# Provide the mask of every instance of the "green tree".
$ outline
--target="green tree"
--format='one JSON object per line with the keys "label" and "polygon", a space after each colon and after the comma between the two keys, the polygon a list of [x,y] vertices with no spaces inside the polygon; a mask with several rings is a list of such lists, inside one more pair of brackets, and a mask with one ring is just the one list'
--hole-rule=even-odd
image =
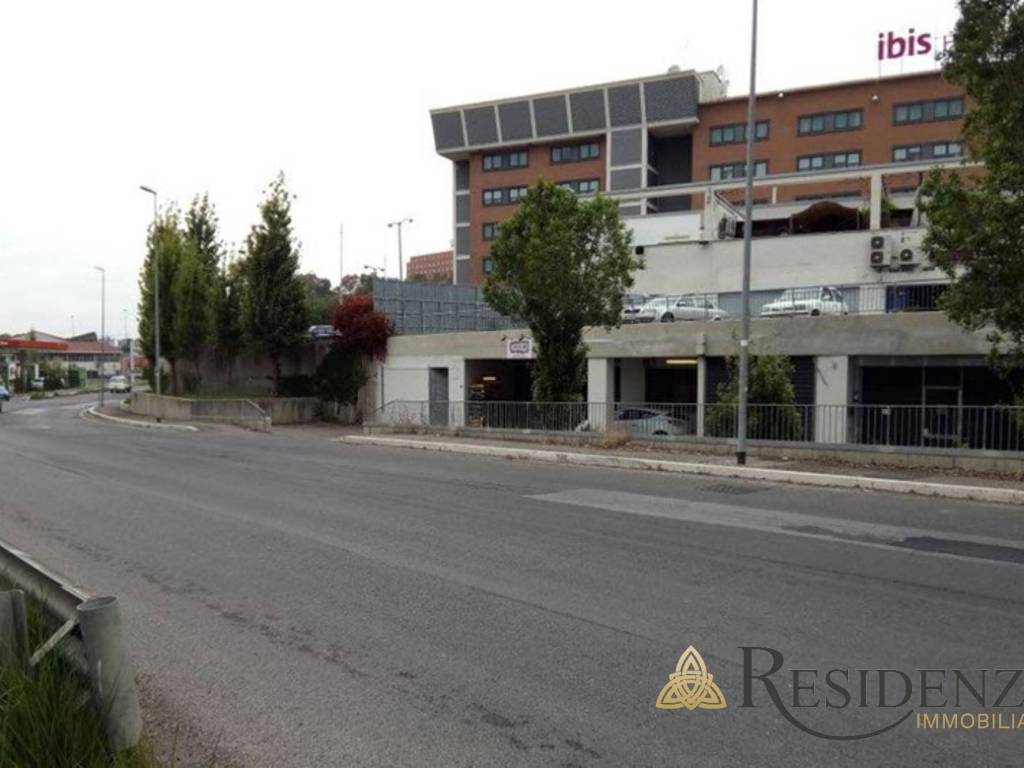
{"label": "green tree", "polygon": [[210,336],[212,311],[211,278],[209,267],[193,240],[187,239],[174,277],[173,288],[173,300],[174,312],[171,338],[173,348],[179,359],[188,362],[192,368],[178,383],[176,375],[175,390],[182,386],[185,392],[197,392],[200,382],[199,357]]}
{"label": "green tree", "polygon": [[962,0],[952,48],[946,55],[942,74],[949,80],[963,86],[970,100],[962,134],[970,157],[985,164],[985,174],[964,178],[960,173],[933,171],[921,191],[921,206],[928,218],[928,230],[924,246],[930,257],[954,279],[943,295],[941,304],[951,319],[969,331],[988,330],[993,359],[1004,372],[1024,364],[1024,301],[1020,290],[1024,282],[1024,76],[1024,4],[1019,0]]}
{"label": "green tree", "polygon": [[310,310],[309,323],[314,324],[331,324],[333,311],[337,303],[337,291],[333,288],[329,279],[318,277],[313,271],[299,275],[304,288],[307,304]]}
{"label": "green tree", "polygon": [[490,250],[495,268],[484,284],[485,299],[498,312],[521,319],[529,325],[538,349],[533,380],[533,398],[539,401],[568,401],[580,399],[584,388],[586,348],[582,337],[587,326],[613,327],[620,324],[623,295],[633,283],[632,273],[644,265],[632,252],[631,235],[619,216],[618,203],[601,195],[582,201],[573,192],[545,180],[530,188],[515,215],[502,224]]}
{"label": "green tree", "polygon": [[301,341],[305,333],[308,316],[304,287],[298,275],[299,251],[293,235],[291,212],[292,197],[286,189],[284,177],[282,173],[272,182],[260,207],[261,221],[253,227],[247,239],[241,268],[244,284],[241,309],[242,325],[248,339],[255,350],[268,356],[273,364],[275,392],[279,390],[281,375],[280,356]]}
{"label": "green tree", "polygon": [[241,350],[244,337],[241,322],[241,296],[243,284],[241,262],[235,261],[229,263],[224,261],[218,271],[214,283],[212,304],[213,309],[211,341],[214,351],[224,360],[230,360],[236,357]]}
{"label": "green tree", "polygon": [[160,316],[160,341],[162,357],[170,363],[173,375],[178,355],[174,343],[175,294],[173,289],[176,274],[185,246],[177,210],[172,207],[166,210],[150,228],[147,240],[147,252],[139,278],[140,299],[138,306],[139,330],[142,352],[150,361],[149,371],[155,371],[154,282],[154,261],[159,262]]}
{"label": "green tree", "polygon": [[342,293],[346,295],[359,295],[368,294],[373,292],[373,282],[374,278],[372,274],[363,273],[361,274],[351,274],[343,276],[341,283]]}
{"label": "green tree", "polygon": [[[802,433],[802,418],[796,403],[796,394],[793,382],[793,364],[786,355],[761,354],[750,356],[748,403],[748,436],[752,439],[798,440]],[[705,429],[709,436],[734,437],[736,433],[736,422],[739,397],[739,367],[737,358],[727,358],[729,378],[717,387],[716,393],[718,400],[708,411]]]}
{"label": "green tree", "polygon": [[219,222],[214,206],[210,203],[207,193],[200,197],[196,195],[184,217],[185,237],[195,250],[199,258],[201,266],[211,280],[221,268],[224,255],[224,248],[219,238],[218,230]]}

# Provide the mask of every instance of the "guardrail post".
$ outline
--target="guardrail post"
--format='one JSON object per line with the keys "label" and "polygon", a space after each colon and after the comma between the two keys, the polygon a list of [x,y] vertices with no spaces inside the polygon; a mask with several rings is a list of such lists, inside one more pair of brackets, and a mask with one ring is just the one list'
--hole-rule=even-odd
{"label": "guardrail post", "polygon": [[83,602],[77,609],[91,688],[95,704],[103,722],[110,747],[117,752],[135,747],[140,739],[142,724],[137,690],[125,646],[117,597],[97,597]]}
{"label": "guardrail post", "polygon": [[28,636],[28,627],[25,596],[23,590],[13,590],[0,593],[0,664],[14,664],[26,667],[30,652]]}

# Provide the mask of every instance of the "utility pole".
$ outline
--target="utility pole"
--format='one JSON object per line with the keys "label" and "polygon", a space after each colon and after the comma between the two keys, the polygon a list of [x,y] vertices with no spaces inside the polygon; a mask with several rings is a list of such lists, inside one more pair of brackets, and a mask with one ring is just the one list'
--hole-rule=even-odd
{"label": "utility pole", "polygon": [[141,184],[139,189],[153,196],[153,273],[155,306],[154,311],[154,327],[155,339],[154,380],[156,395],[161,395],[161,355],[160,332],[160,297],[159,274],[159,249],[157,241],[158,223],[158,197],[156,191]]}
{"label": "utility pole", "polygon": [[402,230],[403,224],[409,224],[413,223],[413,218],[405,218],[388,224],[388,228],[397,228],[398,246],[399,274],[399,279],[400,281],[404,280],[403,273],[404,266],[403,261],[402,234]]}
{"label": "utility pole", "polygon": [[98,368],[100,387],[100,407],[102,408],[105,403],[105,379],[104,375],[105,367],[105,340],[106,336],[105,331],[105,268],[98,266],[93,268],[101,273],[101,325],[100,344],[98,356]]}
{"label": "utility pole", "polygon": [[737,421],[737,441],[736,458],[738,466],[746,464],[746,449],[748,424],[749,369],[750,305],[750,272],[751,268],[753,191],[756,102],[756,56],[758,0],[752,0],[752,17],[750,79],[747,112],[746,141],[746,183],[743,260],[742,275],[740,348],[739,352],[740,364],[739,397]]}
{"label": "utility pole", "polygon": [[342,221],[339,225],[339,279],[338,300],[339,306],[343,297],[343,282],[345,274],[344,267],[344,226]]}

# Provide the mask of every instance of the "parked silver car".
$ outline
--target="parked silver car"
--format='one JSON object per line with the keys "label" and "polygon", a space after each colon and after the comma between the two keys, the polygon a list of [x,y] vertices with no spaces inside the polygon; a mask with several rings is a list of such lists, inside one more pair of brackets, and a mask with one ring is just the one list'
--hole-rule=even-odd
{"label": "parked silver car", "polygon": [[637,316],[644,305],[649,299],[648,296],[640,294],[628,294],[623,297],[623,308],[621,317],[622,323],[630,323],[637,322]]}
{"label": "parked silver car", "polygon": [[612,427],[620,429],[633,436],[678,436],[693,434],[689,420],[685,417],[672,416],[668,412],[652,408],[636,407],[625,407],[616,413]]}
{"label": "parked silver car", "polygon": [[640,309],[636,316],[637,322],[673,322],[677,320],[708,321],[718,321],[728,317],[728,313],[714,305],[707,297],[699,295],[684,295],[682,296],[666,296],[652,298]]}
{"label": "parked silver car", "polygon": [[763,317],[805,315],[809,316],[830,315],[845,315],[850,313],[842,293],[838,288],[830,286],[785,289],[777,299],[764,305],[759,315]]}

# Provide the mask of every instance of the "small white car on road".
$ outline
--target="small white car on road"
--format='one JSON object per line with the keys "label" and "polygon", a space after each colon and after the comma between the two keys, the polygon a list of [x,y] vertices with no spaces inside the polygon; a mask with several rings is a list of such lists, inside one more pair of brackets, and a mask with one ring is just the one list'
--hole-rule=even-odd
{"label": "small white car on road", "polygon": [[717,307],[706,297],[698,295],[685,295],[683,296],[665,296],[652,298],[640,308],[635,317],[635,321],[644,323],[657,322],[673,322],[677,320],[704,321],[718,321],[728,317],[728,313]]}
{"label": "small white car on road", "polygon": [[120,375],[116,375],[108,379],[105,385],[105,391],[113,393],[127,393],[131,391],[131,386],[126,376]]}
{"label": "small white car on road", "polygon": [[841,291],[837,288],[830,286],[822,287],[798,288],[785,289],[777,299],[764,305],[759,313],[761,317],[791,316],[800,315],[812,316],[829,315],[845,315],[850,313]]}

